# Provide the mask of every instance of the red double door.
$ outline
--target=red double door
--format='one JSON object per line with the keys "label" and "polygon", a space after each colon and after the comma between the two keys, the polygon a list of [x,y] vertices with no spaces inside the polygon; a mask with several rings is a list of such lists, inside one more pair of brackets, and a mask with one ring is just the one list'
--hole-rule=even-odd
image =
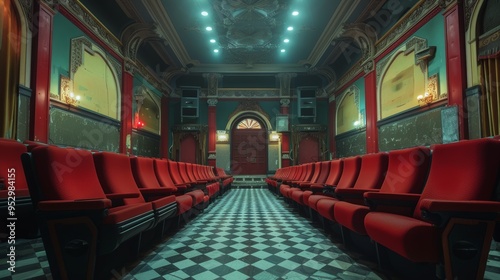
{"label": "red double door", "polygon": [[268,164],[268,134],[266,130],[262,129],[233,129],[231,137],[231,171],[233,175],[252,175],[267,174]]}

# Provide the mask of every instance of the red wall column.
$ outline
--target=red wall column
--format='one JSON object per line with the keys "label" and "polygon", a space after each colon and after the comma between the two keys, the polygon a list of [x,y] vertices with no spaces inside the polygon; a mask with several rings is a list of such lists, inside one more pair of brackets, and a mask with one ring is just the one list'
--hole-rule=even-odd
{"label": "red wall column", "polygon": [[161,100],[161,114],[160,131],[161,135],[160,142],[160,156],[163,158],[169,158],[169,110],[168,108],[169,104],[169,100],[167,96],[163,96]]}
{"label": "red wall column", "polygon": [[215,99],[209,99],[208,102],[209,105],[208,110],[208,165],[211,166],[216,166],[216,108],[217,100]]}
{"label": "red wall column", "polygon": [[[289,139],[290,137],[290,133],[288,132],[282,132],[281,135],[281,167],[287,167],[291,165],[291,160],[289,156],[290,152],[290,143]],[[289,106],[290,100],[288,99],[283,99],[279,102],[281,103],[280,112],[281,115],[287,115],[289,119]],[[295,156],[299,156],[297,155],[292,155]]]}
{"label": "red wall column", "polygon": [[335,140],[336,132],[336,102],[337,101],[333,100],[329,102],[329,107],[328,116],[329,114],[328,121],[328,126],[329,144],[328,148],[331,154],[332,154],[332,158],[336,158],[336,144]]}
{"label": "red wall column", "polygon": [[133,80],[132,67],[129,61],[124,61],[123,68],[123,84],[122,91],[121,114],[121,119],[120,142],[120,152],[128,155],[132,155],[132,134],[133,112]]}
{"label": "red wall column", "polygon": [[459,139],[468,139],[467,120],[464,109],[465,103],[466,76],[465,53],[465,43],[464,14],[462,1],[457,1],[448,7],[444,13],[445,23],[446,51],[448,98],[448,105],[454,105],[458,106]]}
{"label": "red wall column", "polygon": [[52,41],[53,19],[54,11],[49,7],[39,1],[35,1],[34,6],[34,13],[33,22],[35,31],[32,41],[32,51],[33,55],[31,68],[32,72],[31,86],[33,91],[31,102],[31,110],[30,139],[36,141],[48,143],[49,125],[48,119],[49,115],[49,107],[50,99],[49,95],[50,87],[51,60],[52,48]]}
{"label": "red wall column", "polygon": [[376,75],[375,71],[372,71],[365,76],[365,89],[366,123],[366,153],[374,153],[378,152],[378,139],[377,116],[377,104],[376,91],[377,93],[376,84]]}

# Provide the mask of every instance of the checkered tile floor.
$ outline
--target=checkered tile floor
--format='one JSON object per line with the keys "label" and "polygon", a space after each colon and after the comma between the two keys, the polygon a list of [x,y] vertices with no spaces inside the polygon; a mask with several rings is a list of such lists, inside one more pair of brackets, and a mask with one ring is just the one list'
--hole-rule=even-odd
{"label": "checkered tile floor", "polygon": [[[274,197],[267,189],[237,189],[231,191],[204,212],[162,243],[141,255],[137,261],[113,272],[114,279],[201,279],[205,280],[218,279],[382,279],[395,279],[378,271],[376,264],[366,259],[362,255],[346,250],[309,221],[287,207],[285,203]],[[17,253],[16,273],[12,275],[12,279],[51,279],[41,239],[26,241],[20,240],[17,244]],[[494,247],[490,254],[485,279],[500,279],[500,250]],[[11,276],[7,270],[8,265],[3,260],[0,264],[0,280]],[[6,243],[0,245],[2,255],[7,251]]]}

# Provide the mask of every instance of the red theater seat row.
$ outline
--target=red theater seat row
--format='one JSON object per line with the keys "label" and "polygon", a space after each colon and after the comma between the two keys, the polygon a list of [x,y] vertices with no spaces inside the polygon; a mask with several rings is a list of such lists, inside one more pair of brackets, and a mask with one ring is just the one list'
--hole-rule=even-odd
{"label": "red theater seat row", "polygon": [[[140,157],[131,157],[121,154],[106,152],[92,152],[87,150],[61,147],[35,143],[28,151],[27,145],[13,141],[1,140],[0,148],[14,151],[13,146],[17,147],[17,152],[9,157],[9,163],[18,163],[19,173],[26,172],[19,180],[27,178],[31,203],[36,211],[42,237],[54,278],[91,278],[96,277],[94,269],[99,258],[104,257],[123,245],[138,250],[141,243],[141,236],[146,233],[163,235],[167,222],[177,218],[177,223],[195,213],[194,209],[203,210],[208,204],[210,198],[215,198],[219,192],[220,178],[209,172],[211,167],[159,159]],[[18,195],[22,195],[20,187]]]}
{"label": "red theater seat row", "polygon": [[[367,237],[375,246],[378,259],[382,266],[387,260],[384,253],[389,251],[414,264],[434,264],[438,267],[443,267],[447,279],[481,279],[484,274],[490,244],[493,238],[495,226],[500,217],[500,203],[497,198],[500,169],[500,142],[492,139],[463,140],[455,143],[433,145],[431,149],[424,147],[417,147],[330,161],[330,177],[339,179],[332,187],[323,186],[326,191],[308,190],[302,193],[304,205],[317,212],[323,219],[340,225],[343,239],[347,234]],[[295,172],[278,170],[283,177],[277,180],[272,177],[268,178],[267,183],[289,180]],[[292,198],[301,191],[292,191]],[[299,167],[287,167],[286,169],[299,169]],[[335,163],[343,166],[336,169]],[[300,200],[293,200],[300,205]]]}

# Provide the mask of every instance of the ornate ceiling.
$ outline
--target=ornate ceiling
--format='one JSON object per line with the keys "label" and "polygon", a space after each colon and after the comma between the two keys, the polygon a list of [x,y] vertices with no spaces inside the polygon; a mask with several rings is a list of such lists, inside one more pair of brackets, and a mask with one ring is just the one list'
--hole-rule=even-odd
{"label": "ornate ceiling", "polygon": [[[125,54],[133,59],[137,59],[149,68],[161,73],[169,79],[180,76],[213,73],[237,75],[255,75],[283,73],[309,74],[313,72],[321,76],[328,83],[347,72],[351,68],[369,55],[370,47],[392,27],[418,0],[401,1],[397,0],[354,0],[350,1],[332,0],[150,0],[146,1],[126,0],[79,0],[82,4],[104,24],[123,44]],[[202,11],[208,12],[206,16],[202,16]],[[299,11],[297,16],[291,14],[295,11]],[[209,25],[212,31],[205,30]],[[291,26],[293,30],[287,30]]]}

